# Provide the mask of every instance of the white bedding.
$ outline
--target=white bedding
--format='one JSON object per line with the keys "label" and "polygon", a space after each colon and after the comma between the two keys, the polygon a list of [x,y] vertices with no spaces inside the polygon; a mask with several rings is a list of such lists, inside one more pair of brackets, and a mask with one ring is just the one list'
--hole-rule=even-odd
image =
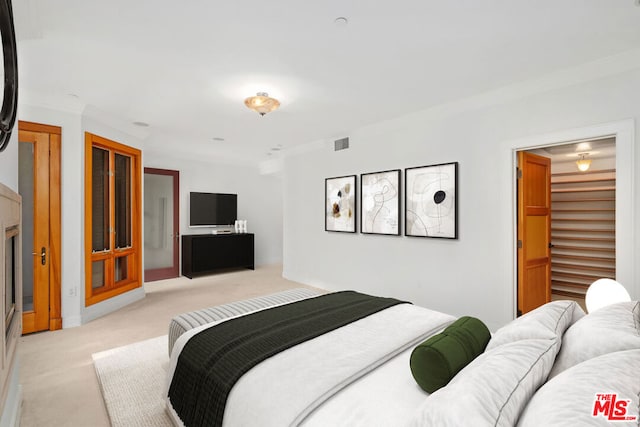
{"label": "white bedding", "polygon": [[404,351],[378,368],[344,388],[326,401],[311,414],[301,425],[307,427],[345,426],[354,427],[377,427],[402,426],[409,422],[415,411],[423,403],[428,395],[417,385],[410,372],[409,362],[413,347]]}
{"label": "white bedding", "polygon": [[[223,426],[272,426],[301,425],[309,426],[346,425],[352,426],[397,425],[410,418],[413,412],[427,396],[414,382],[409,369],[409,355],[413,346],[442,329],[455,320],[452,316],[408,304],[401,304],[382,311],[294,347],[266,360],[246,373],[236,384],[228,396]],[[214,323],[186,333],[176,343],[170,362],[169,383],[173,374],[179,353],[191,336]],[[176,426],[182,424],[167,399],[168,410]]]}

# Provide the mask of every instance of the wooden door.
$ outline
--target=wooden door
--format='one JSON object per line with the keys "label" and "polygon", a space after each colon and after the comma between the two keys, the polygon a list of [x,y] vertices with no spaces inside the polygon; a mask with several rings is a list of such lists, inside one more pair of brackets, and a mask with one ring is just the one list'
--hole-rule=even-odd
{"label": "wooden door", "polygon": [[146,282],[178,277],[179,271],[179,171],[153,168],[144,168],[144,249],[145,253],[144,260],[144,278]]}
{"label": "wooden door", "polygon": [[19,189],[23,202],[22,218],[23,229],[23,334],[62,328],[60,296],[60,128],[26,122],[19,122]]}
{"label": "wooden door", "polygon": [[517,286],[518,300],[518,314],[524,314],[550,301],[551,295],[551,236],[551,159],[525,152],[518,152],[518,180],[517,184],[518,202],[518,282]]}

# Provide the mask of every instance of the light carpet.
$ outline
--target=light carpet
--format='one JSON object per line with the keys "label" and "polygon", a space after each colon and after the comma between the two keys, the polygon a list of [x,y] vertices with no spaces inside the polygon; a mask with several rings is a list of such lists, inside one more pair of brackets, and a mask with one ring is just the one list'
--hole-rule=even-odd
{"label": "light carpet", "polygon": [[163,392],[166,387],[166,374],[168,369],[169,359],[167,355],[168,339],[166,335],[93,354],[92,356],[106,407],[112,426],[117,427],[171,427],[172,423],[166,413]]}

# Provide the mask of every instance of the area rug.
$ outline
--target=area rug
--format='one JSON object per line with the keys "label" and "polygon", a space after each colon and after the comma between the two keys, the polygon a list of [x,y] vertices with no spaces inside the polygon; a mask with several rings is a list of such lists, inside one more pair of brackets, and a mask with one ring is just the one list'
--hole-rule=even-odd
{"label": "area rug", "polygon": [[166,414],[164,400],[162,395],[166,385],[166,373],[168,368],[169,360],[167,353],[168,340],[166,335],[151,339],[93,354],[92,357],[111,424],[115,427],[171,427],[172,423]]}

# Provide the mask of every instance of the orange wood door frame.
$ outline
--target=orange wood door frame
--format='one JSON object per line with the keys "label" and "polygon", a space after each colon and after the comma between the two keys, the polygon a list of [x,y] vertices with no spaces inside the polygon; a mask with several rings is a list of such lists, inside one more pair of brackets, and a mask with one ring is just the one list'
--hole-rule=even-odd
{"label": "orange wood door frame", "polygon": [[517,185],[518,193],[518,281],[517,289],[518,299],[518,313],[523,314],[536,308],[550,301],[551,297],[551,182],[551,159],[521,151],[517,154],[519,171]]}
{"label": "orange wood door frame", "polygon": [[[38,330],[56,330],[62,328],[61,305],[61,127],[46,125],[23,121],[19,121],[18,127],[20,135],[19,140],[34,143],[35,167],[35,186],[34,195],[36,207],[34,214],[34,235],[38,235],[38,241],[34,243],[34,251],[39,255],[23,261],[25,268],[34,267],[34,279],[38,277],[38,283],[44,283],[37,292],[34,288],[34,298],[40,300],[40,305],[48,308],[48,314],[37,319],[35,314],[25,313],[23,317],[24,324],[23,329],[24,333],[34,332]],[[46,251],[46,266],[41,265],[40,251],[44,247]]]}

